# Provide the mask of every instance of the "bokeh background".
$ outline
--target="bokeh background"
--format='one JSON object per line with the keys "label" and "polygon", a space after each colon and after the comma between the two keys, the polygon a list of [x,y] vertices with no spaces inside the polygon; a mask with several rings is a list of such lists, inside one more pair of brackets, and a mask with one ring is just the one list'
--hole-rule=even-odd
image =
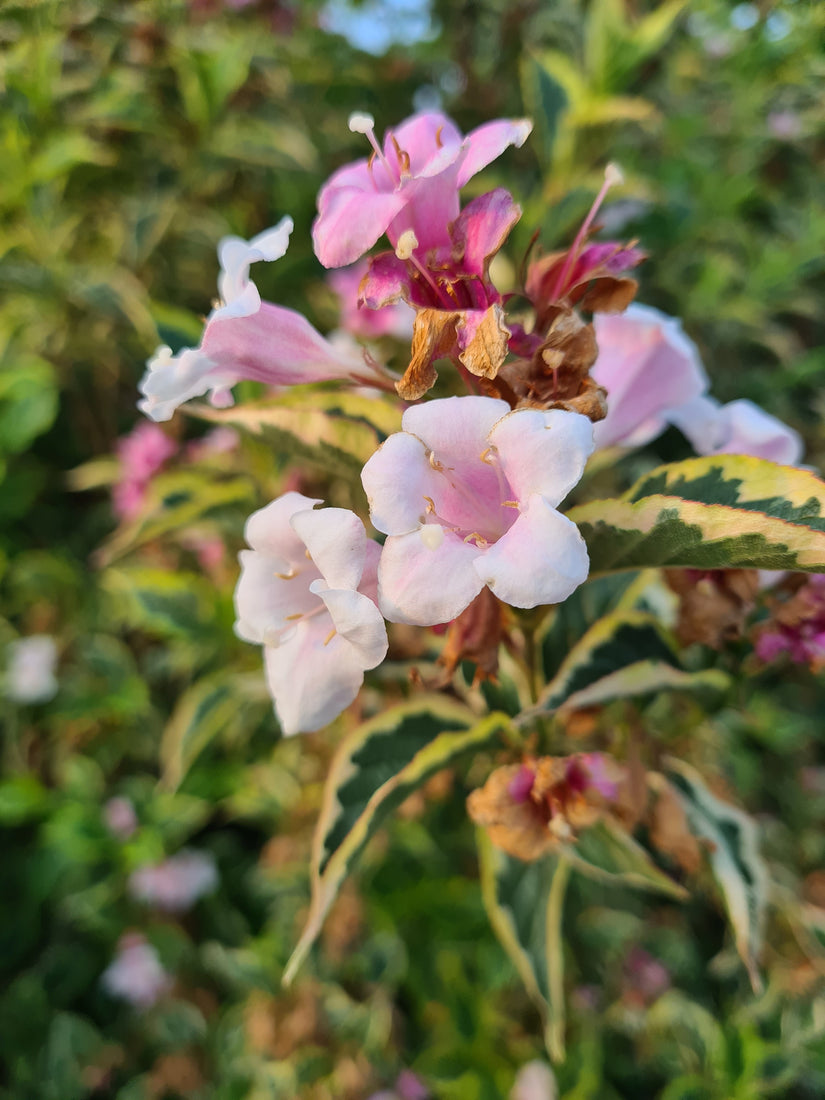
{"label": "bokeh background", "polygon": [[[232,637],[232,592],[244,518],[281,490],[284,462],[258,443],[208,435],[202,422],[179,414],[169,427],[170,453],[136,515],[117,517],[118,441],[137,424],[136,385],[155,346],[194,344],[215,292],[216,241],[228,232],[250,237],[290,213],[296,226],[286,258],[255,273],[265,298],[304,310],[325,333],[337,325],[338,307],[310,247],[316,190],[333,169],[366,151],[346,123],[351,110],[371,111],[380,131],[417,110],[442,107],[465,131],[495,117],[529,114],[536,126],[526,146],[508,152],[467,189],[509,186],[525,211],[507,251],[515,265],[537,226],[547,247],[570,241],[611,159],[625,171],[600,218],[610,235],[639,239],[648,252],[638,300],[684,318],[722,401],[746,395],[803,432],[810,464],[823,464],[825,345],[825,6],[813,0],[749,3],[624,0],[327,0],[3,0],[0,18],[0,662],[5,661],[0,832],[4,904],[0,910],[0,1097],[16,1100],[188,1097],[359,1100],[412,1068],[438,1099],[493,1100],[507,1095],[519,1066],[544,1055],[538,1019],[486,921],[463,799],[471,777],[446,776],[408,803],[374,843],[336,905],[313,960],[288,993],[279,980],[307,907],[309,839],[335,737],[279,740],[255,651]],[[722,914],[706,899],[680,907],[630,895],[609,901],[580,887],[569,918],[570,1054],[556,1076],[567,1100],[660,1097],[664,1100],[815,1099],[825,1095],[825,954],[789,922],[767,946],[768,991],[756,1000],[727,953]],[[722,759],[736,798],[761,820],[766,851],[813,908],[825,906],[825,752],[821,687],[807,672],[786,670],[743,687],[738,704],[701,723],[685,703],[684,723],[709,760]],[[20,700],[10,683],[15,640],[34,634],[55,639],[56,687],[44,701]],[[136,890],[134,872],[184,850],[206,876],[174,905]],[[112,988],[111,963],[130,948],[142,981],[151,958],[164,993],[143,1007]]]}

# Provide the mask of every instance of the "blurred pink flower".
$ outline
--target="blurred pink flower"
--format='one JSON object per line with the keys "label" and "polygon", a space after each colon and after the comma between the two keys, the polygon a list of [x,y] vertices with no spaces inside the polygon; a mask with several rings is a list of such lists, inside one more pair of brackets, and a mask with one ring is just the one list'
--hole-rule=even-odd
{"label": "blurred pink flower", "polygon": [[129,932],[123,935],[118,943],[115,959],[104,972],[101,979],[102,985],[110,995],[127,1001],[137,1008],[145,1009],[150,1007],[171,989],[173,980],[161,963],[157,952],[140,933]]}
{"label": "blurred pink flower", "polygon": [[555,509],[580,478],[592,447],[592,427],[587,417],[559,410],[510,409],[505,402],[486,397],[468,396],[430,401],[405,410],[401,432],[390,436],[365,465],[362,476],[374,526],[388,535],[379,564],[379,606],[389,620],[427,626],[453,620],[487,584],[503,602],[525,608],[562,601],[587,578],[589,563],[584,541],[575,525]]}
{"label": "blurred pink flower", "polygon": [[138,826],[138,819],[133,805],[130,799],[120,796],[116,796],[109,799],[103,807],[103,818],[106,826],[112,834],[121,840],[125,840],[134,834]]}
{"label": "blurred pink flower", "polygon": [[667,418],[685,435],[698,455],[737,454],[761,458],[784,465],[796,465],[802,460],[803,441],[797,432],[746,398],[723,405],[709,396],[701,396],[668,411]]}
{"label": "blurred pink flower", "polygon": [[129,879],[129,892],[138,900],[166,911],[176,913],[185,912],[201,897],[214,891],[218,884],[218,874],[214,859],[209,853],[185,849],[159,864],[142,867],[133,872]]}
{"label": "blurred pink flower", "polygon": [[670,973],[665,965],[640,946],[634,946],[628,954],[624,965],[626,992],[646,1004],[651,1003],[664,993],[671,985]]}
{"label": "blurred pink flower", "polygon": [[325,267],[340,267],[353,263],[372,247],[385,232],[394,248],[403,234],[412,229],[421,258],[432,248],[449,246],[448,226],[459,214],[459,189],[511,145],[521,146],[533,128],[528,120],[501,120],[487,123],[463,137],[454,122],[439,112],[416,114],[393,130],[386,130],[382,149],[374,136],[374,121],[369,115],[351,115],[350,129],[366,134],[373,147],[373,155],[340,168],[321,188],[318,198],[318,215],[312,228],[316,255]]}
{"label": "blurred pink flower", "polygon": [[597,449],[618,445],[638,446],[648,442],[663,431],[667,423],[666,411],[675,406],[680,406],[703,393],[707,389],[708,381],[696,347],[684,333],[679,321],[648,306],[633,304],[622,314],[596,314],[593,320],[599,354],[591,373],[596,382],[607,390],[607,417],[593,426]]}
{"label": "blurred pink flower", "polygon": [[802,123],[799,115],[794,111],[788,109],[769,112],[767,119],[767,126],[771,135],[781,140],[790,140],[799,136],[802,131]]}
{"label": "blurred pink flower", "polygon": [[348,267],[334,270],[327,277],[327,281],[340,301],[340,326],[347,332],[356,337],[367,340],[387,335],[402,339],[409,339],[412,334],[414,314],[407,304],[395,304],[376,309],[361,308],[359,300],[360,286],[369,268],[369,261],[363,260]]}
{"label": "blurred pink flower", "polygon": [[817,672],[825,666],[825,574],[812,574],[787,602],[776,607],[774,620],[761,629],[756,637],[755,650],[758,658],[767,664],[785,653],[794,663],[811,665]]}
{"label": "blurred pink flower", "polygon": [[235,591],[236,633],[247,642],[263,645],[268,684],[284,735],[314,731],[328,724],[356,698],[366,670],[378,666],[387,652],[387,636],[383,619],[374,601],[379,546],[367,537],[362,523],[355,514],[339,508],[313,509],[321,502],[290,491],[249,517],[244,535],[251,549],[240,552],[241,574]]}
{"label": "blurred pink flower", "polygon": [[157,425],[141,421],[125,436],[118,441],[116,451],[120,464],[120,476],[113,488],[112,505],[116,515],[124,519],[130,519],[140,511],[145,497],[146,489],[153,477],[176,452],[178,445]]}
{"label": "blurred pink flower", "polygon": [[558,1091],[555,1077],[550,1067],[542,1061],[536,1060],[523,1065],[519,1071],[509,1096],[509,1100],[557,1100]]}

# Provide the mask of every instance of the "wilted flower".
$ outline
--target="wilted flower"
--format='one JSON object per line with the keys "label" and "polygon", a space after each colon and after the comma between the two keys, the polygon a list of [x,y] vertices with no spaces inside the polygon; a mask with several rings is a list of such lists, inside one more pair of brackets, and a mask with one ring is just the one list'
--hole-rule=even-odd
{"label": "wilted flower", "polygon": [[112,503],[115,514],[124,519],[132,518],[141,509],[148,486],[152,478],[175,453],[177,449],[175,442],[157,425],[141,420],[130,433],[118,440],[117,453],[120,463],[120,476],[113,489]]}
{"label": "wilted flower", "polygon": [[607,416],[594,426],[594,436],[597,448],[619,445],[639,447],[663,431],[667,424],[666,410],[683,405],[707,390],[708,381],[696,347],[684,333],[679,321],[648,306],[633,304],[622,314],[596,314],[593,321],[598,349],[598,356],[591,372],[595,381],[607,391]]}
{"label": "wilted flower", "polygon": [[685,404],[670,410],[666,417],[686,436],[698,455],[727,454],[738,454],[761,458],[785,465],[796,465],[802,460],[803,442],[797,432],[747,399],[736,400],[724,405],[709,396],[699,396]]}
{"label": "wilted flower", "polygon": [[251,549],[240,553],[242,572],[235,592],[236,632],[246,641],[263,645],[268,683],[283,732],[287,735],[317,730],[330,722],[357,697],[365,671],[379,665],[387,652],[387,637],[383,619],[373,600],[379,546],[367,538],[360,518],[338,507],[314,511],[319,502],[290,491],[248,518],[245,537]]}
{"label": "wilted flower", "polygon": [[394,248],[403,234],[411,229],[417,242],[416,250],[422,259],[430,249],[449,245],[447,227],[459,214],[459,189],[511,145],[522,146],[533,127],[527,119],[489,122],[463,137],[454,123],[441,113],[435,112],[415,115],[393,130],[386,131],[382,149],[374,134],[374,120],[364,113],[351,116],[350,129],[366,134],[374,150],[371,157],[340,168],[321,189],[318,198],[319,213],[312,230],[316,254],[325,267],[343,267],[360,258],[386,232]]}
{"label": "wilted flower", "polygon": [[337,379],[375,381],[376,368],[359,353],[341,352],[322,336],[300,313],[262,301],[256,287],[247,277],[251,262],[278,259],[285,251],[291,220],[285,219],[273,230],[267,231],[247,243],[239,238],[225,238],[219,245],[221,272],[219,280],[220,293],[230,296],[209,315],[199,348],[185,348],[174,355],[169,347],[158,348],[139,387],[144,396],[138,407],[154,421],[168,420],[183,402],[209,393],[213,404],[223,408],[232,404],[231,387],[242,378],[272,385],[291,385]]}
{"label": "wilted flower", "polygon": [[504,603],[523,608],[560,602],[586,579],[589,563],[585,544],[575,525],[556,509],[580,478],[592,447],[592,426],[586,418],[572,413],[526,409],[511,412],[505,402],[485,397],[465,396],[427,402],[407,409],[402,420],[403,431],[390,436],[365,465],[362,475],[374,526],[388,535],[379,564],[379,606],[389,620],[427,626],[453,620],[487,584]]}
{"label": "wilted flower", "polygon": [[611,758],[599,752],[562,757],[544,757],[533,761],[496,768],[483,787],[472,792],[467,803],[469,815],[476,824],[486,828],[492,843],[514,857],[532,862],[558,847],[560,843],[575,839],[576,831],[592,825],[621,798],[627,772]]}
{"label": "wilted flower", "polygon": [[118,943],[116,957],[103,974],[101,980],[103,987],[113,996],[127,1001],[138,1008],[145,1009],[152,1005],[172,988],[172,978],[162,966],[157,951],[141,934],[132,932],[122,936]]}
{"label": "wilted flower", "polygon": [[120,840],[125,840],[134,834],[138,826],[138,819],[133,805],[130,799],[120,796],[116,796],[109,799],[103,807],[103,819],[110,832]]}
{"label": "wilted flower", "polygon": [[5,678],[5,693],[12,701],[23,704],[46,702],[56,694],[58,687],[55,671],[57,660],[57,648],[55,640],[50,635],[30,635],[13,641],[7,646],[8,662]]}
{"label": "wilted flower", "polygon": [[169,912],[179,913],[188,910],[201,897],[214,891],[218,883],[218,874],[214,858],[206,852],[186,849],[156,865],[142,867],[133,872],[129,879],[129,891],[136,899]]}
{"label": "wilted flower", "polygon": [[817,672],[825,668],[825,574],[814,574],[806,579],[791,597],[782,603],[774,602],[772,621],[757,633],[756,652],[761,661],[770,662],[785,654],[795,663],[808,664]]}

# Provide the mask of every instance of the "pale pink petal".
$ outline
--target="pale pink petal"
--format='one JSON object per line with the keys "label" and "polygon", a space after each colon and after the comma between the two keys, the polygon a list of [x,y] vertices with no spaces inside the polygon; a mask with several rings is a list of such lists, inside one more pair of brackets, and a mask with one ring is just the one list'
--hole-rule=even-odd
{"label": "pale pink petal", "polygon": [[353,590],[326,588],[321,580],[310,585],[313,593],[317,594],[327,607],[336,631],[353,647],[362,669],[372,669],[382,662],[386,655],[388,647],[387,633],[383,618],[377,606],[368,596]]}
{"label": "pale pink petal", "polygon": [[267,679],[283,734],[287,736],[321,729],[339,715],[356,697],[363,681],[363,670],[357,650],[339,634],[329,635],[334,629],[329,613],[325,613],[298,625],[293,635],[277,648],[265,646],[264,653]]}
{"label": "pale pink petal", "polygon": [[539,493],[555,508],[580,480],[586,463],[593,449],[593,426],[588,418],[579,414],[562,410],[541,410],[525,409],[511,412],[497,423],[490,433],[490,443],[495,446],[503,471],[512,490],[514,499],[524,503],[532,493]]}
{"label": "pale pink petal", "polygon": [[549,1066],[537,1060],[526,1064],[519,1070],[508,1100],[558,1100],[558,1088],[555,1077]]}
{"label": "pale pink petal", "polygon": [[666,411],[666,418],[682,432],[698,454],[712,454],[724,443],[725,431],[720,415],[721,405],[717,400],[706,395],[702,395]]}
{"label": "pale pink petal", "polygon": [[[361,305],[361,285],[368,276],[371,264],[365,259],[346,268],[331,271],[326,280],[340,300],[340,326],[351,334],[367,340],[390,335],[409,340],[412,335],[414,312],[406,304],[400,303],[396,305],[380,302],[376,305],[364,295],[364,306]],[[391,294],[387,301],[396,303],[403,294],[403,290],[396,294]],[[390,257],[406,271],[405,265],[392,253],[385,253]]]}
{"label": "pale pink petal", "polygon": [[[252,263],[260,261],[275,261],[286,253],[293,226],[292,218],[285,217],[274,227],[259,234],[248,241],[236,236],[223,237],[218,246],[218,257],[221,270],[218,281],[219,294],[228,307],[239,299],[249,297],[244,307],[251,313],[256,311],[260,304],[260,298],[254,284],[249,283],[249,268]],[[255,293],[250,297],[246,294],[251,286]]]}
{"label": "pale pink petal", "polygon": [[804,446],[802,440],[797,432],[749,400],[740,399],[723,406],[722,415],[727,437],[719,449],[720,453],[742,454],[765,459],[784,465],[796,465],[802,460]]}
{"label": "pale pink petal", "polygon": [[358,587],[359,591],[368,597],[373,603],[378,604],[378,568],[382,547],[376,542],[371,539],[367,539],[365,549],[365,561],[363,573]]}
{"label": "pale pink petal", "polygon": [[589,559],[584,541],[575,524],[550,506],[541,496],[534,494],[511,528],[475,561],[476,571],[499,599],[512,606],[526,608],[562,602],[586,579],[589,569]]}
{"label": "pale pink petal", "polygon": [[678,320],[649,307],[634,304],[622,314],[597,314],[593,319],[599,354],[591,373],[596,382],[607,389],[608,416],[594,426],[596,445],[601,448],[619,444],[639,446],[661,432],[666,425],[666,411],[692,401],[703,393],[708,383],[696,346],[685,335]]}
{"label": "pale pink petal", "polygon": [[509,405],[502,400],[474,395],[433,400],[411,406],[403,413],[402,430],[417,435],[429,449],[435,452],[442,461],[463,463],[480,456],[489,446],[487,438],[494,424],[511,410]]}
{"label": "pale pink petal", "polygon": [[427,512],[427,500],[439,488],[438,475],[427,460],[426,447],[420,439],[407,432],[400,432],[390,436],[369,459],[362,470],[361,478],[369,505],[371,522],[376,529],[387,534],[400,535],[417,529]]}
{"label": "pale pink petal", "polygon": [[364,526],[360,519],[350,511],[338,508],[328,508],[317,511],[307,510],[296,512],[290,520],[291,526],[305,546],[313,563],[320,572],[328,587],[335,589],[356,589],[360,581],[364,564],[366,537]]}
{"label": "pale pink petal", "polygon": [[379,564],[379,605],[385,618],[391,621],[426,626],[445,622],[457,617],[481,590],[484,584],[473,567],[473,561],[478,555],[478,549],[435,523],[405,535],[388,537]]}
{"label": "pale pink petal", "polygon": [[464,207],[454,224],[452,236],[457,251],[460,255],[462,269],[480,276],[485,276],[489,259],[497,253],[512,229],[521,216],[521,209],[506,190],[499,188],[474,199]]}
{"label": "pale pink petal", "polygon": [[234,602],[236,616],[235,631],[238,637],[253,644],[277,644],[293,629],[297,618],[308,614],[317,608],[318,600],[310,591],[309,582],[319,578],[319,572],[304,558],[303,566],[295,566],[290,561],[261,552],[242,550],[239,555],[242,571],[235,589]]}
{"label": "pale pink petal", "polygon": [[499,156],[511,145],[518,147],[522,146],[532,131],[533,125],[531,121],[526,119],[498,120],[485,124],[471,132],[465,139],[466,151],[459,170],[457,184],[460,189],[476,174]]}
{"label": "pale pink petal", "polygon": [[309,498],[295,491],[289,491],[251,515],[246,522],[244,536],[247,543],[253,550],[262,551],[281,558],[288,562],[293,562],[304,558],[305,545],[290,526],[290,520],[297,512],[310,510],[324,502],[319,499]]}

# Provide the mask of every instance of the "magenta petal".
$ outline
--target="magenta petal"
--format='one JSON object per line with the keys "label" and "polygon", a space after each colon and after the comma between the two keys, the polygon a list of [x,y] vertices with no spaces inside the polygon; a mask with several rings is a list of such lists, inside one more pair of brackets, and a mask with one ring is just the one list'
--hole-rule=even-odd
{"label": "magenta petal", "polygon": [[460,205],[456,166],[450,164],[438,175],[411,180],[404,185],[405,205],[388,226],[387,233],[391,243],[396,246],[402,234],[409,230],[413,232],[418,243],[416,254],[423,257],[429,251],[450,245],[448,226],[459,216]]}
{"label": "magenta petal", "polygon": [[454,224],[452,234],[456,249],[462,253],[462,269],[482,277],[486,274],[487,264],[490,258],[498,252],[513,227],[521,216],[521,209],[506,190],[499,188],[470,201],[461,212]]}
{"label": "magenta petal", "polygon": [[588,577],[589,559],[584,541],[575,524],[553,508],[538,494],[530,497],[526,510],[522,511],[515,523],[497,542],[476,559],[475,566],[482,579],[502,601],[514,607],[529,608],[564,601]]}
{"label": "magenta petal", "polygon": [[395,253],[387,251],[379,254],[371,259],[367,273],[362,280],[359,291],[359,301],[369,309],[380,309],[400,300],[410,300],[411,281],[408,266],[405,262],[398,258]]}
{"label": "magenta petal", "polygon": [[458,616],[482,589],[483,583],[472,565],[479,551],[453,533],[433,524],[407,534],[387,538],[379,565],[379,605],[384,616],[390,621],[425,626],[446,622]]}
{"label": "magenta petal", "polygon": [[477,173],[498,157],[511,145],[522,146],[532,130],[532,122],[526,119],[518,120],[498,120],[483,125],[470,133],[465,140],[466,151],[458,175],[457,184],[460,189]]}
{"label": "magenta petal", "polygon": [[495,425],[490,434],[490,441],[496,448],[502,468],[516,499],[523,503],[532,493],[539,493],[555,508],[580,480],[586,463],[593,449],[593,426],[588,418],[579,414],[562,410],[540,410],[524,409],[512,411]]}
{"label": "magenta petal", "polygon": [[387,133],[384,143],[384,150],[391,164],[395,163],[394,138],[399,148],[409,156],[409,175],[414,178],[429,177],[439,174],[456,161],[461,151],[462,135],[452,120],[439,112],[430,112],[413,116],[396,129]]}
{"label": "magenta petal", "polygon": [[379,192],[371,188],[367,190],[347,187],[326,192],[323,205],[313,224],[312,233],[316,256],[325,267],[330,268],[345,266],[355,261],[374,245],[409,200],[403,189]]}

